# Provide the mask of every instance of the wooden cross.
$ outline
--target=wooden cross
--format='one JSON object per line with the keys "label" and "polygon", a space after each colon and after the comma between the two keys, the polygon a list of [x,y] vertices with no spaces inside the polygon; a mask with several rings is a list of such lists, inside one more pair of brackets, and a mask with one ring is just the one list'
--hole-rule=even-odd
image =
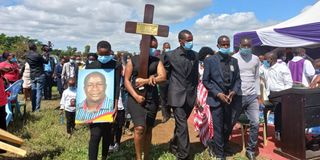
{"label": "wooden cross", "polygon": [[164,25],[160,25],[152,24],[153,22],[154,6],[150,4],[146,4],[145,6],[144,15],[144,19],[143,23],[142,23],[127,21],[125,25],[125,32],[128,33],[142,34],[142,38],[140,50],[140,54],[139,58],[140,66],[138,77],[143,78],[148,78],[148,64],[149,54],[151,39],[151,35],[155,36],[168,37],[169,31],[169,27]]}

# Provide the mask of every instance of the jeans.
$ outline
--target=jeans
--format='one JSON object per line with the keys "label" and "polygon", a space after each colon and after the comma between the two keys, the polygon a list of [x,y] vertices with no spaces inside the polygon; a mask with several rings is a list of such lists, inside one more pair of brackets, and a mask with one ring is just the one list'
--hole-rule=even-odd
{"label": "jeans", "polygon": [[62,96],[62,94],[64,90],[63,88],[62,79],[61,78],[57,78],[56,80],[57,86],[58,91],[60,95],[61,98]]}
{"label": "jeans", "polygon": [[32,109],[33,113],[34,111],[38,111],[40,110],[40,106],[42,94],[42,90],[44,86],[45,80],[45,75],[43,74],[41,75],[40,76],[35,78],[36,79],[31,80],[32,97]]}
{"label": "jeans", "polygon": [[248,140],[247,152],[250,152],[254,154],[258,139],[259,123],[259,115],[260,113],[259,108],[259,104],[258,99],[252,96],[243,96],[242,98],[243,108],[244,106],[244,111],[246,115],[250,121],[249,142]]}

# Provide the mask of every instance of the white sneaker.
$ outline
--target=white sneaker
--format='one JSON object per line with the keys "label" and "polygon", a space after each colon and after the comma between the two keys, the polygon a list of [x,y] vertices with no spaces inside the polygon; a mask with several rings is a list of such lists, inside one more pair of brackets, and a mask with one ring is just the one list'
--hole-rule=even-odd
{"label": "white sneaker", "polygon": [[114,152],[114,146],[110,145],[109,148],[109,152]]}
{"label": "white sneaker", "polygon": [[119,151],[119,145],[120,144],[116,143],[115,144],[113,147],[113,151],[115,152]]}

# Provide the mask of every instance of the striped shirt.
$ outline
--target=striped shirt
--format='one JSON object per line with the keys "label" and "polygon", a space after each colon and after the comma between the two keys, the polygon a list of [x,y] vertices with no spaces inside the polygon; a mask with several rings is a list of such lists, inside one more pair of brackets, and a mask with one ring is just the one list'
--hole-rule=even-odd
{"label": "striped shirt", "polygon": [[[95,120],[101,117],[102,116],[109,114],[107,113],[113,112],[114,101],[106,97],[106,98],[103,102],[101,106],[97,112],[92,112],[86,109],[86,100],[85,100],[77,106],[76,111],[76,120],[79,121],[86,123],[91,123]],[[101,123],[103,122],[102,120]]]}

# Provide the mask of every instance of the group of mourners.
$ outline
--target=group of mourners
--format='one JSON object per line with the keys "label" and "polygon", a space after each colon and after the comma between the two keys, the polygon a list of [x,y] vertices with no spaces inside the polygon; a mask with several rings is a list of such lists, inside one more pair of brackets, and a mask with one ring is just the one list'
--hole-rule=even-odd
{"label": "group of mourners", "polygon": [[[198,128],[200,140],[208,148],[210,155],[220,159],[224,159],[233,153],[229,143],[231,133],[241,114],[245,114],[250,122],[250,128],[248,144],[246,148],[246,155],[250,160],[255,159],[258,139],[260,107],[269,102],[268,96],[272,96],[273,93],[288,89],[297,83],[306,87],[313,87],[317,84],[310,84],[315,75],[316,71],[311,63],[306,57],[304,48],[296,48],[285,50],[274,50],[267,53],[259,53],[260,57],[253,54],[251,39],[246,37],[241,38],[240,47],[235,53],[231,51],[229,37],[222,35],[217,40],[217,52],[208,47],[203,47],[198,53],[193,50],[193,34],[187,30],[182,30],[178,35],[179,46],[172,50],[168,42],[164,43],[162,51],[157,50],[158,46],[157,39],[151,35],[150,52],[147,67],[147,78],[139,78],[139,71],[141,67],[139,55],[128,57],[121,54],[115,56],[108,41],[100,41],[97,45],[97,54],[88,54],[86,63],[81,62],[81,56],[62,57],[57,65],[50,55],[48,45],[42,48],[43,54],[36,53],[38,47],[33,43],[29,43],[29,50],[26,54],[26,64],[23,68],[21,74],[24,81],[23,87],[25,95],[31,92],[32,111],[39,111],[43,88],[45,88],[45,99],[51,99],[51,85],[52,78],[56,81],[61,98],[60,109],[66,113],[68,137],[72,134],[75,127],[75,101],[77,92],[76,85],[79,69],[115,69],[114,123],[94,123],[88,124],[90,132],[88,155],[90,160],[97,160],[99,144],[102,138],[102,159],[106,159],[111,150],[118,149],[121,141],[122,130],[129,114],[133,123],[135,155],[136,160],[152,159],[149,153],[151,148],[152,130],[155,125],[156,116],[160,105],[164,123],[173,115],[175,122],[174,134],[169,143],[169,149],[179,160],[190,159],[190,144],[188,126],[188,118],[193,112],[196,119],[198,114],[205,114],[207,118],[206,125],[209,129],[203,132]],[[13,54],[7,52],[3,54],[4,62],[0,63],[0,106],[1,128],[5,128],[5,114],[4,106],[7,102],[4,90],[5,86],[13,83],[19,79],[19,69]],[[275,135],[278,140],[281,136],[281,100],[270,100],[274,108],[275,114]],[[145,94],[140,94],[139,88],[143,87]]]}

